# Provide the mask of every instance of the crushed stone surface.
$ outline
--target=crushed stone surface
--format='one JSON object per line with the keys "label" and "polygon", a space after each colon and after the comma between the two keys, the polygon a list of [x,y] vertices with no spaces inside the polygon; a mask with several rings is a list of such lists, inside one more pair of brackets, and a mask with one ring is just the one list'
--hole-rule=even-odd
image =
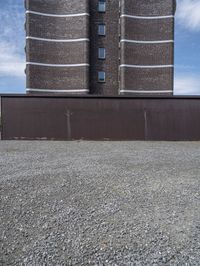
{"label": "crushed stone surface", "polygon": [[200,265],[200,142],[76,142],[0,141],[0,265],[120,265],[193,265]]}

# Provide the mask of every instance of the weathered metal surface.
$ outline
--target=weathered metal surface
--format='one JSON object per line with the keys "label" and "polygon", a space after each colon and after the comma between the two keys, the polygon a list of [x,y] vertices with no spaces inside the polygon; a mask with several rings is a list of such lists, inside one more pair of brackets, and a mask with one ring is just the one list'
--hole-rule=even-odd
{"label": "weathered metal surface", "polygon": [[27,96],[5,96],[2,96],[2,137],[4,140],[19,139],[43,139],[66,140],[77,140],[81,139],[90,140],[200,140],[200,98],[184,98],[178,97],[170,98],[155,98],[151,97],[145,98],[140,97],[136,98],[118,97],[92,97],[88,96],[84,97],[62,97],[57,96],[53,97],[45,96],[41,97]]}

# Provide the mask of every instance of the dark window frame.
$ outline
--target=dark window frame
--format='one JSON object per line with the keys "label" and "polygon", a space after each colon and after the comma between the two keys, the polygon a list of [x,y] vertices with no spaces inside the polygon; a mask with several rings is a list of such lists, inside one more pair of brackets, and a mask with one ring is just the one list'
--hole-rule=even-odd
{"label": "dark window frame", "polygon": [[106,0],[99,0],[98,3],[98,12],[103,13],[107,12],[106,11]]}
{"label": "dark window frame", "polygon": [[[103,23],[99,23],[98,26],[98,35],[101,36],[105,36],[106,34],[106,25]],[[102,31],[101,29],[102,26]]]}
{"label": "dark window frame", "polygon": [[98,59],[103,60],[107,59],[106,58],[106,49],[103,47],[99,47],[98,50]]}
{"label": "dark window frame", "polygon": [[[106,75],[105,71],[98,71],[98,82],[103,83],[105,83],[106,79]],[[103,78],[101,78],[101,75],[103,75]]]}

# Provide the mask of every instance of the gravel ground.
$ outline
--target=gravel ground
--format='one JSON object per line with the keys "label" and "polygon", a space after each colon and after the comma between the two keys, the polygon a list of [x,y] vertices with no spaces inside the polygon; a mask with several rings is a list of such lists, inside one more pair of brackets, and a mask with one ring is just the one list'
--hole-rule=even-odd
{"label": "gravel ground", "polygon": [[200,142],[69,142],[33,142],[1,141],[0,146],[0,241],[0,265],[181,265],[200,265]]}

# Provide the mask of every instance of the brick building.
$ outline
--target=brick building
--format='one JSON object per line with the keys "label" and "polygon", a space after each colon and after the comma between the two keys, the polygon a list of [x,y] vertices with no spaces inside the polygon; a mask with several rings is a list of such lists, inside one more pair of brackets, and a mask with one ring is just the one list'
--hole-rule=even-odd
{"label": "brick building", "polygon": [[174,24],[175,0],[52,0],[26,0],[26,48],[27,64],[26,68],[27,80],[27,93],[54,93],[116,95],[158,95],[172,95],[173,91],[174,40]]}

